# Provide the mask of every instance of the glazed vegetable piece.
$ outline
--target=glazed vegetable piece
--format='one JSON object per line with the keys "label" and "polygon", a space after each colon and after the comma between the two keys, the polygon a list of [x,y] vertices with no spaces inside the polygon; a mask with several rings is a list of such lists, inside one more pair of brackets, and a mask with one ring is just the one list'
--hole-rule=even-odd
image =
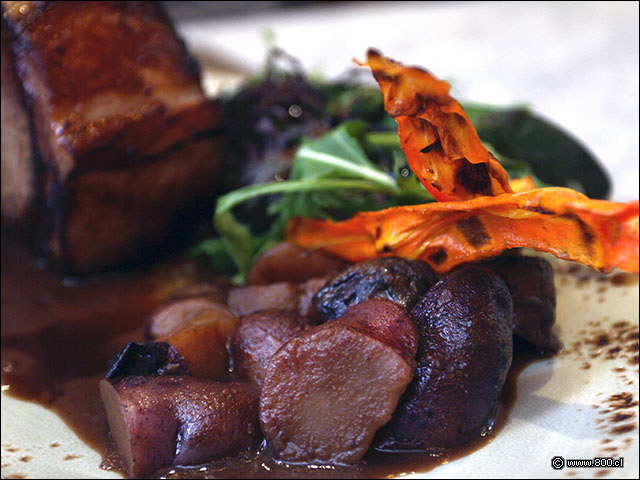
{"label": "glazed vegetable piece", "polygon": [[195,315],[204,310],[211,310],[217,312],[221,317],[234,316],[222,302],[212,299],[207,296],[189,296],[187,297],[179,297],[168,301],[159,306],[147,319],[145,325],[145,337],[151,340],[162,338],[185,327]]}
{"label": "glazed vegetable piece", "polygon": [[293,244],[285,242],[281,242],[265,252],[256,260],[248,274],[246,285],[261,285],[279,282],[301,283],[313,278],[322,277],[334,272],[344,265],[344,261],[323,251],[310,251]]}
{"label": "glazed vegetable piece", "polygon": [[231,289],[227,301],[229,308],[237,315],[241,317],[256,312],[266,310],[295,310],[297,305],[298,291],[297,286],[291,283],[285,282],[279,282],[269,285],[249,286]]}
{"label": "glazed vegetable piece", "polygon": [[379,434],[376,440],[376,447],[393,450],[424,449],[460,446],[478,436],[494,414],[499,396],[512,360],[512,300],[504,281],[490,270],[476,267],[465,267],[452,272],[432,287],[411,311],[411,317],[418,329],[420,343],[416,357],[417,367],[415,377],[400,401],[391,421]]}
{"label": "glazed vegetable piece", "polygon": [[467,115],[459,103],[449,95],[450,85],[446,82],[439,80],[426,70],[416,67],[408,67],[388,59],[375,50],[371,49],[367,53],[367,62],[384,95],[385,110],[397,120],[399,136],[410,167],[437,201],[449,201],[466,200],[485,195],[495,195],[511,192],[508,175],[501,165],[483,145]]}
{"label": "glazed vegetable piece", "polygon": [[170,343],[181,355],[193,376],[217,380],[227,380],[229,371],[229,356],[226,345],[229,340],[235,332],[238,324],[238,319],[226,306],[208,297],[189,297],[179,297],[166,303],[157,310],[147,319],[145,336],[150,340]]}
{"label": "glazed vegetable piece", "polygon": [[100,384],[101,395],[106,411],[111,433],[126,470],[130,476],[144,477],[161,468],[173,465],[190,465],[203,463],[233,455],[252,448],[260,442],[261,436],[258,421],[258,396],[248,385],[234,383],[221,383],[188,377],[169,376],[125,377],[115,385],[104,379]]}
{"label": "glazed vegetable piece", "polygon": [[260,387],[263,382],[269,361],[274,353],[285,343],[293,337],[307,329],[311,326],[309,320],[293,311],[286,311],[274,310],[255,313],[242,318],[230,346],[235,371],[240,377],[249,381]]}
{"label": "glazed vegetable piece", "polygon": [[194,315],[185,326],[169,334],[159,340],[169,343],[180,353],[193,376],[223,381],[228,379],[230,363],[229,355],[227,349],[227,344],[234,334],[238,325],[238,319],[227,310],[217,309],[205,309]]}
{"label": "glazed vegetable piece", "polygon": [[396,256],[423,260],[429,263],[437,273],[445,273],[460,264],[497,256],[507,248],[526,247],[550,253],[561,259],[577,261],[606,272],[616,268],[638,274],[639,244],[639,202],[620,203],[591,199],[571,189],[552,187],[457,202],[439,202],[422,205],[399,207],[373,212],[361,212],[348,221],[336,223],[330,221],[299,218],[292,220],[287,227],[287,239],[306,248],[320,248],[353,262],[384,256]]}
{"label": "glazed vegetable piece", "polygon": [[287,282],[280,282],[267,285],[254,285],[231,289],[227,302],[231,310],[240,317],[261,311],[270,310],[284,310],[297,311],[303,316],[314,317],[315,313],[311,301],[313,296],[324,284],[325,278],[312,279],[300,284],[295,284]]}
{"label": "glazed vegetable piece", "polygon": [[173,291],[167,300],[167,304],[179,299],[193,298],[191,297],[205,298],[218,303],[224,303],[228,293],[229,285],[221,283],[216,284],[203,282],[187,286]]}
{"label": "glazed vegetable piece", "polygon": [[404,308],[388,300],[367,300],[349,309],[342,319],[337,319],[299,334],[290,340],[275,353],[269,363],[260,398],[260,422],[270,449],[280,459],[289,462],[327,463],[354,463],[360,461],[372,442],[375,432],[390,419],[400,397],[413,376],[415,354],[417,343],[417,332]]}
{"label": "glazed vegetable piece", "polygon": [[386,299],[370,299],[356,306],[351,307],[338,319],[330,323],[330,325],[346,327],[360,332],[371,337],[392,348],[398,353],[411,365],[416,365],[414,360],[418,347],[418,330],[412,321],[407,321],[407,317],[401,313],[396,302],[389,303]]}
{"label": "glazed vegetable piece", "polygon": [[436,277],[431,268],[427,263],[420,261],[413,261],[401,258],[389,257],[364,261],[347,267],[332,277],[327,282],[313,297],[313,305],[319,317],[325,320],[339,318],[349,307],[371,298],[384,298],[399,304],[409,310],[418,300],[423,293],[435,283]]}
{"label": "glazed vegetable piece", "polygon": [[556,294],[553,267],[547,260],[539,257],[531,257],[515,255],[505,255],[491,260],[482,264],[498,274],[505,282],[511,294],[513,302],[513,316],[514,334],[532,344],[549,351],[555,351],[559,349],[560,345],[558,338],[553,334],[552,329],[556,319]]}
{"label": "glazed vegetable piece", "polygon": [[313,299],[315,295],[327,282],[328,278],[324,277],[319,278],[314,278],[306,281],[298,286],[298,291],[297,310],[300,315],[315,321],[319,320],[318,315],[313,304]]}

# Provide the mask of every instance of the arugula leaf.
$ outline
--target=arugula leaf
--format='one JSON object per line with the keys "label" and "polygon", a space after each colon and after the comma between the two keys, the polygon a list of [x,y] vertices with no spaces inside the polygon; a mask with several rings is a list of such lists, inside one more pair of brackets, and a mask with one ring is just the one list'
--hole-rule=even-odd
{"label": "arugula leaf", "polygon": [[[543,182],[537,177],[530,164],[522,160],[510,158],[499,153],[492,145],[487,142],[483,141],[483,145],[494,155],[505,169],[511,179],[522,178],[526,176],[531,176],[537,187],[549,186],[549,184]],[[406,165],[406,158],[401,150],[401,142],[396,132],[371,132],[366,134],[366,139],[371,142],[374,142],[386,148],[393,149],[394,154],[402,164],[402,160]],[[397,175],[408,177],[407,181],[420,184],[415,175],[410,176],[398,170]],[[403,190],[406,191],[411,189],[411,186],[405,184]]]}
{"label": "arugula leaf", "polygon": [[[374,141],[366,141],[368,126],[363,121],[346,122],[318,139],[304,142],[297,152],[289,180],[258,184],[235,190],[219,198],[214,216],[214,224],[220,236],[220,242],[212,244],[208,239],[193,251],[211,256],[225,256],[218,246],[223,245],[236,266],[239,274],[234,280],[241,282],[248,271],[256,256],[282,239],[287,222],[298,215],[313,218],[341,218],[352,215],[359,211],[382,209],[392,206],[433,201],[432,197],[416,179],[412,179],[404,172],[409,172],[404,156],[394,152],[394,172],[387,172],[371,160],[366,149],[381,147]],[[263,235],[252,234],[250,227],[238,221],[233,214],[233,208],[257,196],[281,194],[281,198],[270,205],[266,213],[275,217],[270,229]]]}
{"label": "arugula leaf", "polygon": [[290,179],[339,177],[351,177],[369,180],[378,185],[389,193],[394,194],[400,193],[394,181],[387,173],[380,170],[374,163],[370,161],[358,140],[368,128],[367,124],[362,121],[349,121],[342,124],[327,134],[313,141],[303,143],[297,152],[294,161],[294,166],[290,175]]}

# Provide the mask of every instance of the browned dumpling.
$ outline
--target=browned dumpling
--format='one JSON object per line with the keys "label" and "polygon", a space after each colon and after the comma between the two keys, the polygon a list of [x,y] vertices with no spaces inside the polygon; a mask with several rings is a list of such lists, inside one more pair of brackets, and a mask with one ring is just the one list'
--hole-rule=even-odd
{"label": "browned dumpling", "polygon": [[300,315],[312,318],[317,316],[312,301],[314,295],[326,282],[326,278],[313,278],[298,284],[286,282],[273,283],[268,285],[255,285],[231,289],[227,300],[229,307],[234,313],[240,317],[267,310],[281,310],[298,311]]}
{"label": "browned dumpling", "polygon": [[192,376],[222,381],[227,380],[229,375],[230,361],[227,345],[237,329],[238,319],[227,311],[205,309],[194,315],[184,327],[161,338],[159,340],[171,344],[182,356]]}
{"label": "browned dumpling", "polygon": [[259,311],[270,310],[295,310],[297,306],[298,294],[298,289],[296,284],[284,282],[267,285],[248,286],[239,288],[231,289],[227,301],[229,307],[234,313],[240,317],[248,315]]}
{"label": "browned dumpling", "polygon": [[254,383],[258,388],[262,385],[269,361],[274,353],[285,343],[293,337],[311,326],[309,320],[293,311],[272,310],[255,313],[242,318],[237,331],[231,343],[231,350],[235,372],[242,378]]}
{"label": "browned dumpling", "polygon": [[186,286],[173,291],[170,295],[165,303],[169,303],[179,299],[182,299],[195,297],[206,298],[215,302],[221,303],[225,303],[230,285],[225,281],[221,280],[216,283],[210,283],[202,282],[189,285]]}
{"label": "browned dumpling", "polygon": [[553,266],[547,260],[539,257],[530,257],[514,255],[510,255],[496,258],[482,264],[497,272],[505,282],[513,298],[513,312],[514,334],[528,342],[545,350],[554,351],[560,349],[560,342],[552,331],[556,318],[556,295]]}
{"label": "browned dumpling", "polygon": [[389,421],[399,399],[412,378],[414,367],[413,357],[417,347],[417,332],[404,308],[388,300],[367,300],[348,310],[343,317],[298,334],[279,349],[269,363],[261,394],[260,405],[260,420],[269,447],[278,458],[290,462],[329,463],[354,463],[360,461],[370,445],[377,430]]}
{"label": "browned dumpling", "polygon": [[211,310],[218,313],[221,316],[234,316],[233,314],[224,303],[212,299],[207,296],[194,296],[192,297],[180,297],[162,304],[147,319],[145,325],[145,337],[150,340],[156,340],[164,337],[185,327],[190,321],[195,316],[204,310]]}

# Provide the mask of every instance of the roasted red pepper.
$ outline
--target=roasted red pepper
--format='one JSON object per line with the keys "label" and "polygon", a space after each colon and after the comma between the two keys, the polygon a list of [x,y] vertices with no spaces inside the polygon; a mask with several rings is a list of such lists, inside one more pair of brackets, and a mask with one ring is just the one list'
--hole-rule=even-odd
{"label": "roasted red pepper", "polygon": [[639,243],[638,224],[638,202],[618,203],[591,199],[576,191],[566,188],[534,188],[531,178],[516,180],[510,185],[508,176],[500,164],[484,147],[460,104],[449,96],[449,86],[422,69],[403,66],[370,49],[367,63],[371,68],[384,94],[386,111],[397,119],[402,147],[414,172],[439,202],[422,205],[398,207],[376,212],[361,212],[350,220],[338,223],[300,218],[290,221],[287,230],[287,240],[310,249],[322,249],[354,262],[381,256],[396,256],[427,261],[438,272],[446,272],[460,263],[471,262],[498,255],[507,248],[526,247],[553,254],[561,259],[577,261],[606,272],[617,268],[638,274]]}
{"label": "roasted red pepper", "polygon": [[450,85],[436,78],[429,72],[416,67],[408,67],[390,60],[374,50],[368,50],[367,64],[371,69],[384,95],[385,110],[397,120],[402,147],[411,168],[434,198],[439,201],[466,200],[480,196],[512,192],[508,175],[502,166],[483,145],[461,105],[449,95]]}
{"label": "roasted red pepper", "polygon": [[576,191],[564,188],[542,188],[519,193],[482,197],[462,202],[438,202],[422,205],[398,207],[376,212],[361,212],[348,221],[336,223],[330,221],[298,218],[288,223],[287,240],[310,249],[322,249],[354,262],[381,256],[396,256],[427,261],[438,272],[446,272],[460,263],[471,262],[498,255],[506,248],[525,247],[551,253],[562,259],[577,261],[607,272],[615,267],[638,274],[638,202],[620,203],[590,199]]}

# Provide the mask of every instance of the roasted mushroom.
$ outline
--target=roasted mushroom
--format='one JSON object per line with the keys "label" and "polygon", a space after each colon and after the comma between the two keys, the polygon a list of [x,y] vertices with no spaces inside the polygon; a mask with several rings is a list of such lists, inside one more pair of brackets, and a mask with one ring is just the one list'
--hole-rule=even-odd
{"label": "roasted mushroom", "polygon": [[411,317],[419,331],[420,343],[416,357],[417,365],[415,377],[400,401],[391,421],[380,433],[376,440],[377,448],[396,450],[444,448],[462,445],[479,435],[495,411],[499,395],[512,361],[512,300],[504,281],[488,269],[468,266],[450,273],[430,289],[411,311]]}
{"label": "roasted mushroom", "polygon": [[349,309],[341,318],[306,331],[292,338],[271,357],[262,389],[260,401],[260,418],[263,431],[272,452],[280,459],[289,462],[328,463],[354,463],[360,461],[372,442],[375,432],[390,419],[400,397],[412,378],[414,367],[413,357],[417,347],[417,331],[403,307],[387,300],[367,300]]}
{"label": "roasted mushroom", "polygon": [[112,382],[116,382],[126,376],[134,376],[158,374],[159,375],[189,375],[190,372],[183,357],[180,354],[173,346],[165,342],[156,342],[144,344],[133,342],[129,342],[122,350],[111,359],[105,378]]}
{"label": "roasted mushroom", "polygon": [[381,298],[390,300],[401,305],[407,309],[411,308],[425,291],[435,283],[436,278],[430,266],[424,262],[392,257],[386,257],[366,261],[347,267],[331,278],[327,282],[315,295],[313,299],[314,308],[321,319],[328,320],[339,318],[349,307],[371,298]]}

